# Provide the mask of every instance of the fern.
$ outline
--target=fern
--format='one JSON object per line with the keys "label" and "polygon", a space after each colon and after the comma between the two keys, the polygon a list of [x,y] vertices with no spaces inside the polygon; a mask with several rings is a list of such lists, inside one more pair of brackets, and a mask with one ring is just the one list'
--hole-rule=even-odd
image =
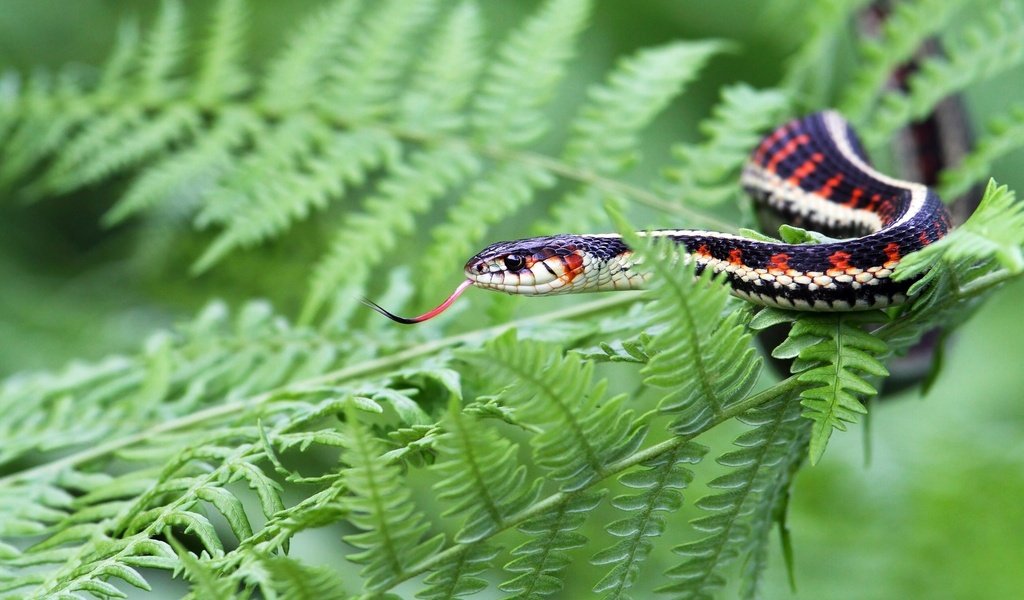
{"label": "fern", "polygon": [[897,129],[910,121],[924,116],[943,98],[986,78],[992,77],[1020,63],[1024,58],[1024,45],[1021,41],[1024,33],[1024,14],[1018,5],[999,5],[983,13],[982,21],[962,32],[962,37],[947,43],[948,58],[934,57],[921,62],[920,71],[909,79],[910,92],[905,95],[894,91],[883,94],[878,108],[864,129],[865,141],[869,146],[876,146],[891,136]]}
{"label": "fern", "polygon": [[979,140],[976,148],[966,156],[960,164],[944,171],[941,175],[941,186],[940,193],[943,198],[955,199],[965,193],[973,185],[985,179],[993,164],[999,159],[1020,147],[1024,138],[1024,107],[1016,106],[1010,110],[1009,114],[994,120],[989,124],[986,134]]}
{"label": "fern", "polygon": [[860,400],[877,394],[877,390],[865,377],[884,377],[889,373],[880,360],[886,356],[889,350],[885,342],[863,330],[860,325],[884,321],[886,317],[877,313],[853,313],[822,316],[810,315],[796,318],[791,314],[773,309],[766,309],[759,314],[751,327],[764,328],[786,320],[793,323],[787,340],[773,350],[772,356],[782,359],[794,359],[791,369],[799,381],[810,386],[801,393],[801,401],[806,410],[802,414],[814,422],[809,448],[811,461],[814,465],[822,456],[833,429],[845,430],[845,423],[855,422],[858,415],[867,412]]}
{"label": "fern", "polygon": [[[878,40],[861,43],[855,57],[843,55],[847,25],[859,0],[826,0],[782,9],[813,17],[782,81],[724,86],[694,137],[663,160],[651,132],[676,103],[716,98],[698,79],[736,82],[723,51],[745,52],[746,45],[716,40],[663,41],[614,61],[607,75],[594,74],[592,54],[602,37],[585,31],[597,7],[585,0],[548,0],[520,22],[499,27],[494,16],[520,7],[442,2],[335,0],[301,23],[262,66],[247,27],[267,21],[254,3],[224,0],[207,8],[166,0],[149,23],[123,22],[104,67],[0,76],[0,183],[13,199],[91,193],[107,211],[104,256],[119,254],[124,233],[140,239],[133,265],[168,290],[182,264],[206,275],[188,298],[226,292],[228,278],[266,279],[281,313],[266,302],[211,303],[195,317],[148,335],[137,350],[46,372],[19,373],[0,382],[0,597],[123,597],[128,590],[163,592],[154,569],[179,576],[190,597],[478,597],[497,590],[521,598],[577,596],[589,589],[608,598],[647,597],[656,587],[678,597],[707,597],[728,588],[756,598],[770,557],[771,530],[778,525],[788,558],[787,503],[806,455],[817,463],[833,430],[854,421],[885,378],[884,359],[905,350],[934,325],[957,326],[1001,285],[1021,278],[1024,221],[1011,191],[991,184],[975,216],[948,237],[903,260],[896,277],[917,277],[910,304],[887,315],[820,316],[763,311],[753,317],[710,273],[698,276],[673,247],[647,244],[618,213],[735,231],[719,214],[736,194],[735,176],[760,136],[795,110],[820,110],[834,96],[871,129],[876,146],[906,121],[925,116],[944,95],[1004,72],[1019,61],[1019,14],[999,20],[995,4],[958,24],[959,7],[922,0],[900,4]],[[520,301],[488,309],[472,294],[443,319],[409,330],[357,313],[352,297],[381,289],[389,307],[427,302],[493,230],[578,230],[607,221],[597,204],[608,205],[652,282],[647,294],[575,299],[562,309],[537,299],[527,319],[492,318]],[[948,190],[961,189],[1020,143],[1016,112],[946,180]],[[883,89],[888,72],[934,34],[948,42],[948,58],[928,58],[906,94]],[[762,374],[753,332],[772,323],[790,328],[774,355],[795,358],[792,375],[777,382]],[[710,482],[691,527],[676,518],[692,479]],[[26,236],[58,247],[48,226],[0,237],[5,247]],[[848,57],[853,77],[842,88],[829,78]],[[309,560],[310,538],[321,534],[323,561]],[[721,431],[744,427],[728,450]],[[303,284],[310,263],[307,295],[280,292]],[[146,318],[168,312],[153,304],[140,311]],[[719,457],[717,468],[701,462],[708,451]],[[301,305],[298,325],[282,315]]]}

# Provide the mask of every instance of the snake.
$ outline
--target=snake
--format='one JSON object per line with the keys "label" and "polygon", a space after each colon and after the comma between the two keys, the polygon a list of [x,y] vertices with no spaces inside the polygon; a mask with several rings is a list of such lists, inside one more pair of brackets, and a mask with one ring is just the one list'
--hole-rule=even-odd
{"label": "snake", "polygon": [[[799,311],[859,311],[897,306],[907,302],[912,279],[894,280],[893,273],[902,258],[944,237],[951,228],[950,217],[938,195],[927,186],[884,175],[872,167],[861,142],[849,123],[836,111],[826,110],[790,120],[770,133],[755,147],[742,168],[740,183],[757,204],[794,224],[815,230],[827,237],[823,243],[784,243],[719,232],[690,229],[660,229],[637,233],[641,236],[672,240],[684,260],[693,263],[698,274],[709,269],[724,277],[733,295],[755,304]],[[398,323],[420,323],[443,313],[469,286],[526,296],[545,296],[570,293],[644,289],[652,275],[619,233],[585,234],[568,233],[493,243],[469,259],[464,267],[465,279],[441,305],[415,318],[401,317],[367,300],[370,307]]]}

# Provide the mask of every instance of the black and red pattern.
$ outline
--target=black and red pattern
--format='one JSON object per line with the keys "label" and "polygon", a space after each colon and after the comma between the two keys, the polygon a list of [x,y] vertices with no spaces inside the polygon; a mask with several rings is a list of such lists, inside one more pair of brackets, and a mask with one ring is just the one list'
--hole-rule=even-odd
{"label": "black and red pattern", "polygon": [[[752,302],[800,310],[857,310],[883,307],[904,302],[911,281],[895,282],[890,275],[902,257],[944,236],[950,227],[949,217],[939,198],[926,186],[885,176],[872,168],[855,133],[838,113],[826,111],[788,122],[769,135],[757,146],[743,171],[742,184],[752,196],[790,222],[811,228],[830,236],[860,236],[819,244],[769,243],[728,234],[693,230],[658,230],[644,235],[668,237],[685,248],[700,270],[708,268],[724,273],[735,294]],[[466,275],[474,285],[519,294],[546,294],[637,288],[643,283],[629,258],[631,251],[618,236],[565,234],[493,244],[466,263]]]}

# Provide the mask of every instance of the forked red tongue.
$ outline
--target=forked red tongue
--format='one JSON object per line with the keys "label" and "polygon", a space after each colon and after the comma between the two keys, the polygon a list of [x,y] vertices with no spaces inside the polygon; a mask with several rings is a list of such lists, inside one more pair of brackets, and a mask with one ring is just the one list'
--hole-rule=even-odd
{"label": "forked red tongue", "polygon": [[362,302],[377,312],[396,322],[404,324],[413,324],[422,322],[436,317],[448,308],[464,291],[467,288],[473,284],[473,280],[467,278],[453,291],[451,295],[435,308],[419,316],[412,318],[402,317],[394,314],[366,298],[362,298]]}

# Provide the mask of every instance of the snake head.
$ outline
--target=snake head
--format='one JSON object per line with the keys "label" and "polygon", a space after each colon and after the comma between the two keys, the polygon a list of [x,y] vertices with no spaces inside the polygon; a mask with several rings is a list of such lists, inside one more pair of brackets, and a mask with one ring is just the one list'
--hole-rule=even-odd
{"label": "snake head", "polygon": [[470,259],[465,266],[465,275],[477,286],[513,294],[535,295],[568,292],[574,279],[584,271],[589,256],[576,241],[578,236],[562,235],[532,238],[492,244]]}

